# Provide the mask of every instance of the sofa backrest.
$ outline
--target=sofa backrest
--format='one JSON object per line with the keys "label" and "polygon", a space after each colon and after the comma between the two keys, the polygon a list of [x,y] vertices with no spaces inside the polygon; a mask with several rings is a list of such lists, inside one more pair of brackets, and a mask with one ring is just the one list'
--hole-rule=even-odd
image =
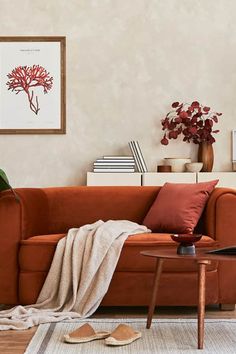
{"label": "sofa backrest", "polygon": [[100,220],[106,221],[110,219],[117,220],[127,219],[141,224],[143,219],[156,197],[161,187],[101,187],[79,186],[77,187],[34,188],[33,189],[27,188],[16,190],[20,198],[22,206],[23,234],[23,239],[37,234],[66,233],[70,227],[77,227]]}

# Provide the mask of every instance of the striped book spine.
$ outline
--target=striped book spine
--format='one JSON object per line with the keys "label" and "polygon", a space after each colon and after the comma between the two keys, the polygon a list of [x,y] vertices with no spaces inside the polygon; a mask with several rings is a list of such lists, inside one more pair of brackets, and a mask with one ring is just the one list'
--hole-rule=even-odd
{"label": "striped book spine", "polygon": [[138,172],[143,172],[142,169],[138,156],[135,146],[133,141],[130,141],[129,144],[130,149],[133,155],[135,162]]}
{"label": "striped book spine", "polygon": [[143,156],[142,152],[139,145],[138,141],[134,141],[134,146],[135,144],[136,150],[138,155],[142,170],[142,172],[148,172],[148,170],[144,159]]}

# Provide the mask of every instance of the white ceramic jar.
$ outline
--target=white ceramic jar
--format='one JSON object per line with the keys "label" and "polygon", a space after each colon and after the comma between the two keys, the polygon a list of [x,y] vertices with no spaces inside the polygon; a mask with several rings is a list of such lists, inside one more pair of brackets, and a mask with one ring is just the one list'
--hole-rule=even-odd
{"label": "white ceramic jar", "polygon": [[189,158],[165,158],[164,160],[164,164],[166,165],[170,165],[171,167],[171,172],[183,172],[187,169],[185,169],[185,164],[187,163],[191,163],[191,159]]}

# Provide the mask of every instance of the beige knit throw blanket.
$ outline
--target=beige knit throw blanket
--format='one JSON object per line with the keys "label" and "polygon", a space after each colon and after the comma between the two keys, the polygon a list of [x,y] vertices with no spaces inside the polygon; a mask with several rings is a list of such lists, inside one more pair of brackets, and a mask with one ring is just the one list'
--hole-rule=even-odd
{"label": "beige knit throw blanket", "polygon": [[83,226],[78,229],[74,228],[69,230],[67,236],[59,241],[54,256],[49,272],[39,296],[36,304],[25,306],[17,306],[12,309],[6,310],[0,312],[0,330],[16,329],[19,330],[26,329],[39,324],[50,322],[55,322],[77,318],[84,318],[93,314],[98,307],[107,291],[121,252],[124,243],[129,235],[134,234],[150,232],[146,227],[126,220],[116,221],[110,220],[106,222],[101,221]]}

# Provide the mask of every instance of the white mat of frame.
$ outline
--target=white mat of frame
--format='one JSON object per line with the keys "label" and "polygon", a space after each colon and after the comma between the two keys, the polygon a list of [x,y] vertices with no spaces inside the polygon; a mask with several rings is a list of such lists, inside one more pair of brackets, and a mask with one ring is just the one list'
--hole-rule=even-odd
{"label": "white mat of frame", "polygon": [[[87,319],[78,321],[43,324],[39,326],[24,354],[109,354],[113,353],[118,354],[160,354],[190,354],[197,353],[236,354],[236,319],[219,319],[221,320],[209,319],[205,319],[205,337],[203,350],[197,350],[197,321],[193,319],[153,319],[152,325],[150,329],[145,329],[146,319],[135,318],[131,319]],[[81,344],[68,344],[63,342],[63,336],[79,327],[86,322],[90,323],[96,331],[113,331],[119,323],[125,323],[133,327],[134,329],[142,332],[142,337],[129,345],[118,347],[109,347],[105,345],[104,340],[99,340]]]}

